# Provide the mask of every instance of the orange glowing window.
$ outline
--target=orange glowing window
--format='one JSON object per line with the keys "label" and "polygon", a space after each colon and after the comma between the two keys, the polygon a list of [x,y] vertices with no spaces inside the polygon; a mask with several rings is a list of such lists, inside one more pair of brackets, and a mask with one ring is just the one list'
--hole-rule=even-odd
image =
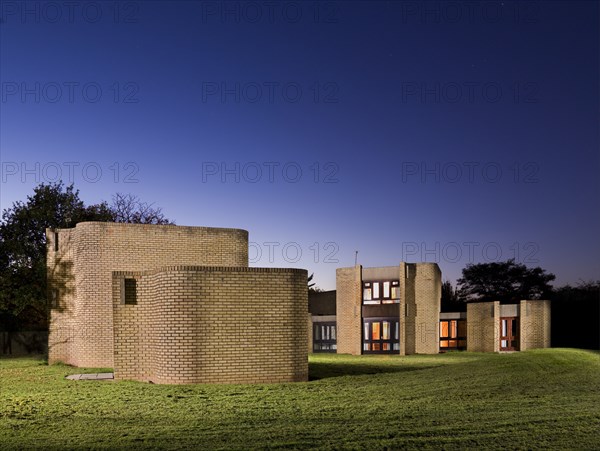
{"label": "orange glowing window", "polygon": [[440,337],[448,337],[448,322],[446,321],[441,321],[440,324]]}
{"label": "orange glowing window", "polygon": [[372,340],[380,340],[381,333],[380,326],[381,328],[381,323],[377,322],[373,322],[372,325]]}

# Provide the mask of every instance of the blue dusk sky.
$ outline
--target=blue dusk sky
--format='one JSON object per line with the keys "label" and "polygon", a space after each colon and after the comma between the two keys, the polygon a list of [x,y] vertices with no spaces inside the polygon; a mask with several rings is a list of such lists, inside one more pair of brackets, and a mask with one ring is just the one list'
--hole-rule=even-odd
{"label": "blue dusk sky", "polygon": [[438,262],[445,278],[454,282],[466,264],[514,259],[529,266],[540,266],[557,275],[556,285],[600,278],[599,35],[599,7],[596,1],[537,1],[425,2],[399,1],[294,2],[196,1],[0,2],[0,104],[1,208],[25,198],[39,182],[74,182],[86,204],[107,200],[116,192],[131,193],[159,206],[176,224],[241,228],[250,231],[250,266],[301,267],[313,272],[318,287],[335,289],[335,268],[359,263],[369,267],[421,261]]}

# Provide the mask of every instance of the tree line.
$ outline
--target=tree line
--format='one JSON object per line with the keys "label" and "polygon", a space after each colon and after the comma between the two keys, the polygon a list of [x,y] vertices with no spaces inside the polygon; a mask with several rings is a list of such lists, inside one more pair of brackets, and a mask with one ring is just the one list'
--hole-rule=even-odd
{"label": "tree line", "polygon": [[45,232],[47,228],[70,228],[83,221],[91,221],[154,224],[175,224],[163,214],[161,209],[131,194],[116,193],[109,202],[104,201],[97,204],[86,205],[73,185],[65,186],[62,182],[38,185],[26,200],[14,202],[11,207],[3,210],[0,225],[0,331],[48,329],[48,307],[46,276],[46,237]]}
{"label": "tree line", "polygon": [[[109,202],[104,201],[97,204],[86,205],[73,185],[66,186],[60,183],[38,185],[25,202],[19,200],[3,211],[0,226],[0,331],[35,329],[45,330],[48,326],[48,304],[46,284],[46,242],[45,229],[50,228],[70,228],[83,221],[93,221],[150,224],[175,224],[163,214],[162,209],[131,194],[116,193]],[[524,299],[552,299],[553,338],[557,329],[564,331],[564,344],[569,345],[575,341],[568,339],[587,332],[586,347],[598,348],[598,330],[600,298],[600,281],[583,282],[575,287],[568,285],[556,288],[550,284],[556,276],[539,267],[529,268],[512,260],[500,262],[469,264],[462,270],[462,277],[457,280],[456,289],[450,281],[442,283],[441,311],[465,311],[467,302],[488,301],[499,301],[503,303],[514,303]],[[572,330],[559,323],[560,318],[571,318]],[[321,291],[314,285],[312,273],[307,283],[310,291]]]}

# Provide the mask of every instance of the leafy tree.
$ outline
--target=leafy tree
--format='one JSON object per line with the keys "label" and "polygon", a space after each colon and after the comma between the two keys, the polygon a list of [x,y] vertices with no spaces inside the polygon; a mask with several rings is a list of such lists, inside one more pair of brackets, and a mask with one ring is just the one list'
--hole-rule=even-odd
{"label": "leafy tree", "polygon": [[[27,328],[47,328],[46,253],[46,228],[64,228],[73,227],[81,221],[124,222],[169,223],[160,210],[142,202],[136,197],[121,195],[116,196],[111,207],[105,201],[95,205],[86,206],[79,196],[79,191],[72,185],[66,186],[61,182],[53,184],[42,184],[34,188],[33,195],[28,196],[26,202],[18,201],[3,211],[0,226],[0,330],[15,330]],[[129,201],[125,206],[123,199]],[[122,215],[126,210],[127,216]]]}
{"label": "leafy tree", "polygon": [[600,280],[581,282],[576,286],[566,285],[555,289],[551,296],[552,305],[551,320],[551,342],[554,347],[571,347],[591,349],[600,349]]}
{"label": "leafy tree", "polygon": [[457,281],[459,298],[465,301],[493,301],[498,300],[504,303],[517,302],[522,299],[539,299],[549,297],[553,287],[548,283],[555,279],[554,274],[548,273],[540,267],[528,268],[522,264],[515,263],[514,258],[503,262],[469,264],[462,272],[462,277]]}
{"label": "leafy tree", "polygon": [[106,203],[87,207],[79,197],[79,193],[72,185],[65,188],[61,182],[56,184],[41,184],[34,189],[34,195],[28,196],[26,202],[18,201],[3,211],[0,226],[0,316],[6,329],[46,326],[46,241],[45,232],[46,228],[72,227],[79,222],[92,220],[111,221],[112,214]]}
{"label": "leafy tree", "polygon": [[449,312],[466,311],[466,304],[460,300],[457,293],[452,284],[449,280],[443,282],[441,289],[441,312]]}

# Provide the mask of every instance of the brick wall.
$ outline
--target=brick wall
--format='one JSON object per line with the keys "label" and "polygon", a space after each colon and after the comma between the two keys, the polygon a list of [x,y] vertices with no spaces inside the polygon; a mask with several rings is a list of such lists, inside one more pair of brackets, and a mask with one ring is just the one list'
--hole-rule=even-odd
{"label": "brick wall", "polygon": [[500,303],[496,301],[494,302],[472,302],[467,304],[467,350],[475,352],[499,352],[499,331]]}
{"label": "brick wall", "polygon": [[441,272],[437,264],[433,263],[421,263],[413,265],[416,272],[414,279],[416,312],[415,319],[416,327],[414,339],[414,352],[418,354],[435,354],[439,352],[439,318],[441,299]]}
{"label": "brick wall", "polygon": [[356,355],[360,355],[362,347],[362,323],[361,312],[362,302],[361,273],[362,267],[360,266],[345,268],[338,268],[336,271],[336,310],[337,332],[337,352]]}
{"label": "brick wall", "polygon": [[400,279],[400,304],[380,306],[369,306],[370,312],[379,309],[383,311],[393,310],[393,316],[399,317],[400,355],[419,353],[430,354],[439,353],[439,317],[441,294],[441,271],[436,263],[422,263],[412,264],[401,262],[398,267],[364,268],[360,266],[336,269],[337,325],[338,329],[337,352],[358,355],[362,353],[362,280]]}
{"label": "brick wall", "polygon": [[[215,228],[84,222],[71,229],[48,230],[48,279],[50,288],[60,284],[59,308],[53,308],[51,312],[49,347],[49,362],[61,361],[77,366],[100,367],[113,367],[113,338],[112,271],[143,271],[169,265],[208,265],[248,267],[248,233],[244,230]],[[59,240],[58,252],[54,252],[54,232],[58,232]]]}
{"label": "brick wall", "polygon": [[[292,269],[177,266],[142,273],[128,272],[114,272],[112,285],[115,326],[115,379],[149,380],[157,383],[237,383],[306,381],[308,377],[307,348],[302,345],[308,341],[307,302],[307,271]],[[135,277],[138,282],[138,298],[136,306],[122,304],[123,277]]]}
{"label": "brick wall", "polygon": [[551,304],[549,300],[520,300],[520,350],[524,350],[538,348],[547,348],[551,345],[550,340]]}
{"label": "brick wall", "polygon": [[55,250],[57,237],[54,232],[47,231],[47,258],[46,262],[47,268],[48,292],[47,297],[50,303],[50,314],[48,344],[49,359],[50,363],[61,361],[70,363],[75,361],[75,340],[78,329],[75,314],[75,296],[76,298],[74,267],[74,247],[73,243],[76,233],[75,228],[61,231],[59,237],[58,250]]}

